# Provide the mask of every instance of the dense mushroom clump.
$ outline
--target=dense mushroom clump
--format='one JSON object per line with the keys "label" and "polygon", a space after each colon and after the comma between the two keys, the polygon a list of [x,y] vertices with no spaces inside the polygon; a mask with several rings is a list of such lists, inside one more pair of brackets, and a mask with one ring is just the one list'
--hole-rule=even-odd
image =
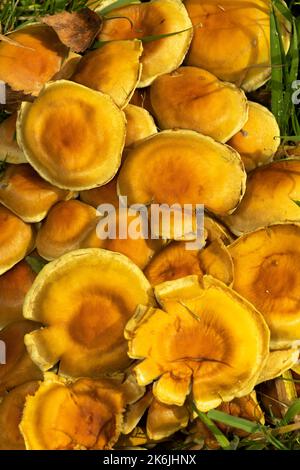
{"label": "dense mushroom clump", "polygon": [[[0,37],[0,78],[18,98],[13,109],[4,103],[0,127],[0,346],[5,345],[0,363],[0,449],[77,450],[152,448],[158,443],[169,448],[219,448],[209,424],[211,415],[218,432],[241,439],[248,433],[244,429],[234,432],[230,420],[221,421],[223,415],[248,420],[263,437],[267,398],[288,406],[297,396],[296,387],[285,403],[277,378],[282,376],[292,383],[299,372],[300,320],[300,160],[296,150],[281,151],[280,128],[266,101],[263,105],[250,92],[259,88],[270,78],[270,15],[273,8],[269,0],[153,0],[114,6],[114,2],[104,2],[73,13],[66,11],[43,18]],[[276,10],[277,26],[281,26],[282,54],[289,49],[291,24],[281,10]],[[161,219],[155,220],[152,209],[159,206]],[[204,209],[199,231],[199,207]],[[273,411],[277,421],[282,410]],[[178,207],[187,209],[183,217]],[[168,217],[169,231],[163,223]]]}

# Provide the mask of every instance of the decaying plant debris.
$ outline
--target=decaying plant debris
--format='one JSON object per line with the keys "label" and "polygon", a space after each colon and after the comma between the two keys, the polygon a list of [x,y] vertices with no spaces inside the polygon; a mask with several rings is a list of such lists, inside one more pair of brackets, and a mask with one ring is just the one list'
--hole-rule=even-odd
{"label": "decaying plant debris", "polygon": [[[300,449],[300,360],[300,200],[299,115],[291,99],[292,85],[298,74],[298,20],[282,0],[218,0],[82,1],[40,2],[28,9],[13,0],[5,0],[0,6],[0,79],[5,85],[6,102],[0,104],[0,344],[6,346],[5,364],[0,363],[0,450],[26,450],[179,449]],[[174,219],[168,235],[161,224],[153,225],[156,239],[148,239],[143,229],[138,238],[131,238],[128,226],[122,236],[118,228],[126,222],[142,228],[142,219],[128,206],[145,204],[147,227],[152,225],[151,204],[205,204],[202,245],[186,250],[186,241],[195,239],[194,232],[181,234],[182,224]],[[99,222],[106,231],[115,214],[107,214],[106,206],[115,207],[116,237],[99,239]],[[190,221],[195,224],[195,211],[189,212]],[[8,14],[12,5],[16,16]]]}

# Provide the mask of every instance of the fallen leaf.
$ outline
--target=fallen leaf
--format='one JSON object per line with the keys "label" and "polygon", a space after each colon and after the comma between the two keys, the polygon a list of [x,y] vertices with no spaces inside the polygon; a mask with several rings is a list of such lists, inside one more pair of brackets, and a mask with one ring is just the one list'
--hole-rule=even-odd
{"label": "fallen leaf", "polygon": [[85,8],[77,12],[63,12],[52,15],[48,15],[42,18],[42,22],[45,23],[54,29],[62,43],[68,47],[74,52],[83,52],[90,47],[100,30],[102,25],[102,20],[98,14],[88,8]]}

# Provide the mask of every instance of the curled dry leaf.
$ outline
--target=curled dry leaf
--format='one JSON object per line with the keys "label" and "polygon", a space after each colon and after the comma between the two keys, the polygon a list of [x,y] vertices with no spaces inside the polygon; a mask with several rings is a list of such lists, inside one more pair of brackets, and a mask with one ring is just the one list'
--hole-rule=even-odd
{"label": "curled dry leaf", "polygon": [[68,47],[73,51],[78,53],[83,52],[92,44],[97,34],[100,32],[102,21],[99,15],[88,8],[85,8],[79,11],[70,13],[66,11],[52,15],[48,15],[41,19],[43,23],[45,23],[54,29],[62,43]]}

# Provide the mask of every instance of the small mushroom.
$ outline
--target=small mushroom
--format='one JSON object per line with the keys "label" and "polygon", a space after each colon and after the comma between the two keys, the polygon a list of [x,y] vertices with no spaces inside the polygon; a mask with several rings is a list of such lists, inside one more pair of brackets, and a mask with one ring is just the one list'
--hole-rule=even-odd
{"label": "small mushroom", "polygon": [[273,158],[280,144],[280,130],[273,114],[265,107],[257,103],[249,101],[249,114],[248,119],[241,130],[228,141],[228,144],[238,151],[248,172],[259,166],[269,163]]}
{"label": "small mushroom", "polygon": [[0,123],[0,160],[9,163],[17,164],[22,163],[26,163],[26,159],[22,151],[17,143],[16,134],[16,127],[17,113],[15,112],[8,117]]}
{"label": "small mushroom", "polygon": [[93,89],[110,95],[115,102],[120,108],[124,108],[128,104],[135,89],[139,82],[142,70],[140,60],[143,50],[141,41],[137,40],[128,41],[129,40],[117,41],[107,43],[100,48],[89,52],[83,56],[77,67],[71,80]]}
{"label": "small mushroom", "polygon": [[155,116],[161,129],[170,129],[177,128],[194,130],[211,137],[220,142],[224,143],[243,127],[248,117],[248,104],[244,92],[231,83],[222,82],[208,71],[195,67],[181,67],[174,72],[158,77],[152,84],[150,90],[151,105]]}
{"label": "small mushroom", "polygon": [[0,177],[0,202],[17,215],[25,222],[31,223],[35,222],[39,222],[45,218],[48,212],[54,204],[61,200],[69,199],[75,195],[70,191],[59,189],[43,179],[34,170],[29,164],[21,164],[19,165],[7,165]]}
{"label": "small mushroom", "polygon": [[129,147],[130,146],[138,141],[157,133],[157,129],[153,119],[149,112],[145,109],[141,107],[135,106],[129,103],[124,110],[126,118],[127,124],[125,147]]}
{"label": "small mushroom", "polygon": [[31,225],[27,224],[9,210],[0,204],[0,275],[4,273],[10,269],[25,257],[34,247],[34,242],[35,236],[34,231]]}

